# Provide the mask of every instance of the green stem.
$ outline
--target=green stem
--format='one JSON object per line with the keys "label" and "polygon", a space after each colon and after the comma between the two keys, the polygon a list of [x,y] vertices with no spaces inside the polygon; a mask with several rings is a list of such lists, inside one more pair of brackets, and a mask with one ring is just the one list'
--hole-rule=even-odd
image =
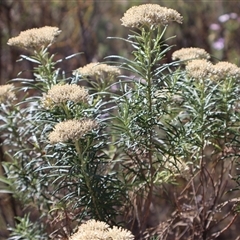
{"label": "green stem", "polygon": [[41,63],[36,69],[38,74],[46,78],[47,87],[49,90],[54,83],[53,80],[53,68],[54,64],[52,63],[51,58],[48,57],[48,52],[47,52],[43,49],[39,52],[35,52],[36,59]]}
{"label": "green stem", "polygon": [[150,178],[148,195],[144,205],[144,217],[141,224],[141,231],[144,232],[147,219],[149,215],[151,202],[152,202],[153,192],[154,177],[153,158],[152,160],[153,152],[153,148],[152,144],[153,140],[153,119],[152,98],[152,87],[153,75],[152,71],[153,65],[152,61],[153,57],[151,53],[152,53],[152,32],[150,31],[149,33],[145,33],[146,35],[147,36],[143,36],[144,42],[144,51],[146,54],[146,71],[147,91],[148,113],[148,117],[150,117],[150,121],[149,136],[149,141],[147,145],[148,151],[149,157],[148,155],[150,170]]}
{"label": "green stem", "polygon": [[72,117],[68,107],[66,103],[61,103],[61,107],[63,110],[66,116],[66,119],[72,119]]}
{"label": "green stem", "polygon": [[[205,187],[204,189],[205,184],[204,180],[205,176],[204,171],[204,149],[206,140],[205,137],[205,132],[207,129],[205,119],[205,109],[204,111],[205,105],[205,100],[206,96],[205,94],[207,90],[205,87],[205,84],[204,79],[200,79],[198,83],[197,82],[198,88],[198,89],[200,92],[200,107],[198,107],[200,111],[199,116],[200,114],[199,124],[198,129],[200,126],[200,130],[201,129],[199,134],[200,142],[200,170],[201,168],[200,175],[200,180],[202,188],[202,193],[203,201],[205,201]],[[206,213],[204,208],[203,213],[204,216]]]}
{"label": "green stem", "polygon": [[78,154],[80,162],[81,170],[81,172],[85,180],[86,185],[89,191],[90,196],[93,203],[93,205],[95,209],[96,217],[101,220],[101,215],[98,209],[97,200],[96,200],[94,192],[91,186],[91,180],[89,176],[87,171],[87,167],[86,162],[83,157],[80,144],[79,145],[79,141],[75,141],[75,148]]}

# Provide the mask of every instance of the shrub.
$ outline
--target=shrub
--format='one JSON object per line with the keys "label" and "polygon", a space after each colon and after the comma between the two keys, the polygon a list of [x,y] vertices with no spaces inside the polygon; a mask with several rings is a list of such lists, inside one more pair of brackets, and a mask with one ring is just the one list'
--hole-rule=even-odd
{"label": "shrub", "polygon": [[[121,225],[130,229],[137,239],[145,239],[151,236],[160,239],[214,239],[228,230],[237,218],[236,203],[240,200],[224,193],[233,187],[227,183],[232,180],[232,172],[238,159],[239,137],[239,89],[238,82],[240,70],[236,65],[227,62],[211,63],[209,54],[199,48],[182,49],[174,52],[172,63],[165,63],[165,55],[172,48],[164,38],[165,33],[172,22],[182,23],[183,18],[177,11],[154,4],[145,4],[128,9],[121,20],[125,27],[132,28],[127,39],[115,38],[115,42],[121,39],[132,46],[132,59],[113,55],[106,59],[117,60],[104,63],[92,63],[74,70],[71,77],[66,77],[63,70],[57,68],[57,63],[64,60],[55,60],[56,56],[50,56],[48,50],[61,32],[57,27],[47,27],[28,30],[9,40],[9,45],[19,46],[30,50],[29,56],[21,55],[22,59],[33,62],[36,66],[33,70],[34,79],[13,79],[11,83],[18,83],[13,91],[12,85],[2,86],[3,91],[1,109],[4,144],[11,159],[5,166],[7,178],[13,182],[9,184],[15,197],[21,199],[23,206],[34,205],[46,227],[42,231],[48,232],[49,237],[67,239],[74,231],[75,227],[84,221],[94,219],[113,225]],[[158,218],[153,225],[154,208],[164,206],[163,200],[168,197],[170,209],[162,221]],[[12,97],[7,100],[5,96],[14,96],[17,92],[21,93],[21,98],[14,102]]]}

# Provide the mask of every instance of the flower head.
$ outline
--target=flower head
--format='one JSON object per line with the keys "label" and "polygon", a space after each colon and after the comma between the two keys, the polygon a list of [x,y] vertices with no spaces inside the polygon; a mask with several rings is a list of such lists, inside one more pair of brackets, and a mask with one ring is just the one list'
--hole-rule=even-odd
{"label": "flower head", "polygon": [[42,103],[43,107],[47,109],[68,101],[71,101],[75,103],[83,102],[87,102],[89,96],[87,90],[86,91],[84,87],[79,86],[76,84],[66,84],[62,85],[55,85],[44,95],[42,99]]}
{"label": "flower head", "polygon": [[115,226],[111,229],[110,226],[104,222],[94,220],[90,220],[80,226],[75,234],[70,237],[70,240],[94,240],[92,239],[106,240],[110,239],[115,240],[130,240],[134,239],[134,237],[131,233],[130,231]]}
{"label": "flower head", "polygon": [[186,71],[188,72],[189,76],[198,79],[202,79],[208,77],[212,70],[212,63],[204,59],[196,59],[198,60],[193,60],[189,62],[186,66]]}
{"label": "flower head", "polygon": [[32,50],[38,49],[41,47],[45,46],[45,47],[54,42],[56,38],[60,33],[61,31],[56,27],[45,26],[45,27],[29,29],[30,30],[23,31],[16,37],[14,37],[9,39],[7,44],[11,46],[15,46],[27,49],[34,49]]}
{"label": "flower head", "polygon": [[121,240],[130,240],[134,239],[134,237],[131,232],[127,230],[120,227],[113,226],[112,228],[109,228],[107,234],[106,232],[107,238],[105,239]]}
{"label": "flower head", "polygon": [[5,85],[1,85],[0,88],[0,103],[4,103],[4,102],[13,100],[16,97],[14,92],[13,91],[14,86],[11,84],[7,84]]}
{"label": "flower head", "polygon": [[178,59],[182,61],[188,60],[199,59],[209,59],[210,57],[210,56],[204,49],[191,47],[189,48],[183,48],[174,52],[173,51],[172,58],[174,60]]}
{"label": "flower head", "polygon": [[235,78],[239,78],[240,76],[240,68],[236,65],[228,62],[222,61],[212,66],[212,72],[214,80],[218,80],[225,79],[229,77]]}
{"label": "flower head", "polygon": [[74,74],[79,74],[83,76],[87,76],[98,77],[102,75],[112,76],[116,76],[120,74],[120,70],[117,67],[108,65],[107,64],[95,63],[90,63],[82,67],[81,67],[75,70]]}
{"label": "flower head", "polygon": [[149,26],[153,25],[155,26],[164,25],[164,26],[169,24],[170,22],[175,21],[179,23],[182,23],[183,18],[182,17],[177,11],[169,8],[163,7],[157,4],[142,4],[144,5],[134,6],[127,10],[124,15],[121,19],[123,25],[127,27],[136,28],[143,26]]}
{"label": "flower head", "polygon": [[83,137],[83,136],[97,127],[97,123],[94,121],[90,119],[86,120],[67,120],[59,123],[55,125],[54,130],[50,133],[48,137],[51,144],[59,143],[60,142],[64,142],[71,141],[69,140],[75,141]]}

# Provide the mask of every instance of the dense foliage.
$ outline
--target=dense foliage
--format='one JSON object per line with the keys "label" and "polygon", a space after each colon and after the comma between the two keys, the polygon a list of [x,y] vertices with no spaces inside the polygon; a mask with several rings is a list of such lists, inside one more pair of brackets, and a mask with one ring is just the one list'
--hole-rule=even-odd
{"label": "dense foliage", "polygon": [[[170,36],[168,30],[176,27],[176,22],[181,24],[184,19],[177,11],[154,4],[147,4],[130,8],[121,19],[122,25],[130,29],[126,38],[113,37],[108,41],[121,42],[128,47],[129,53],[118,55],[112,54],[101,63],[90,63],[71,70],[71,74],[66,75],[60,64],[83,54],[79,53],[62,58],[50,53],[50,49],[61,35],[61,31],[56,27],[35,28],[22,32],[19,36],[9,39],[8,44],[26,49],[26,54],[21,56],[22,61],[30,62],[33,66],[32,71],[33,78],[15,78],[6,85],[0,86],[1,120],[1,137],[7,160],[3,164],[5,175],[1,180],[5,187],[2,192],[12,194],[21,204],[27,213],[22,218],[17,217],[15,227],[10,228],[10,239],[68,239],[84,221],[93,219],[129,229],[137,239],[215,239],[231,231],[231,226],[237,221],[239,200],[236,196],[239,186],[239,176],[237,170],[239,163],[239,87],[240,69],[235,64],[224,61],[211,61],[210,56],[205,50],[198,48],[184,48],[172,54],[172,61],[168,56],[173,50],[174,37]],[[132,235],[120,229],[125,235],[120,239],[132,239]],[[35,218],[30,216],[28,212],[35,212]],[[78,233],[70,239],[78,239]]]}

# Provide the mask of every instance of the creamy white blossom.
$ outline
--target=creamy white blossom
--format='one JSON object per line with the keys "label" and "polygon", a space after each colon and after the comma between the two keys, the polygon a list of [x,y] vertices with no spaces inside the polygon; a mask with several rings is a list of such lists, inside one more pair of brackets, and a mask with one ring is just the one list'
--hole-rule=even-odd
{"label": "creamy white blossom", "polygon": [[89,119],[82,120],[78,120],[72,119],[74,120],[67,120],[59,123],[55,125],[54,130],[50,133],[48,137],[51,144],[70,141],[77,141],[90,131],[91,131],[97,127],[97,123],[93,120]]}
{"label": "creamy white blossom", "polygon": [[127,10],[122,18],[121,17],[122,25],[131,28],[135,28],[143,26],[149,26],[153,25],[155,26],[164,25],[164,26],[169,24],[170,22],[175,21],[179,23],[182,23],[183,17],[175,10],[169,8],[163,7],[157,4],[142,4],[144,5],[134,6]]}
{"label": "creamy white blossom", "polygon": [[27,49],[31,49],[33,50],[45,46],[45,47],[54,42],[56,38],[60,33],[61,31],[56,27],[45,26],[40,28],[35,28],[20,32],[18,36],[11,38],[8,40],[7,44],[11,46],[15,46]]}

